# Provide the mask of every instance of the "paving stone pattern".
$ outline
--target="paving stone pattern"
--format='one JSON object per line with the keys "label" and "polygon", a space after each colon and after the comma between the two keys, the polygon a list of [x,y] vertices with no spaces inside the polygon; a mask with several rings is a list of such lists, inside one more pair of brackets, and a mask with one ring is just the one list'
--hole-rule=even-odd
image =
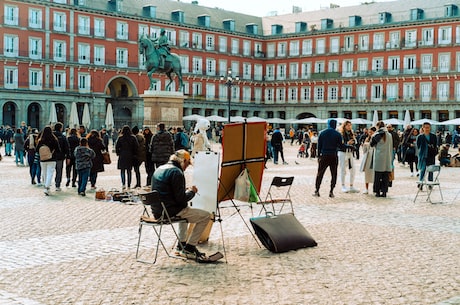
{"label": "paving stone pattern", "polygon": [[[160,248],[158,263],[151,265],[136,262],[135,255],[138,236],[138,219],[143,210],[141,205],[94,201],[94,193],[88,192],[86,197],[78,196],[75,188],[63,188],[62,192],[51,191],[51,197],[44,196],[42,188],[31,185],[27,167],[16,167],[12,157],[4,157],[0,164],[0,305],[85,304],[425,304],[448,305],[460,304],[460,189],[459,184],[460,168],[442,168],[440,179],[445,202],[431,205],[422,196],[413,204],[416,190],[415,177],[410,177],[409,169],[396,163],[394,185],[386,198],[377,198],[372,195],[342,193],[339,179],[334,198],[327,197],[331,174],[325,174],[319,198],[312,197],[317,166],[317,160],[297,157],[297,147],[286,143],[285,154],[289,165],[275,165],[269,161],[264,176],[261,194],[263,199],[273,176],[295,176],[291,192],[296,216],[318,243],[317,247],[277,254],[260,247],[246,226],[250,217],[259,213],[260,207],[250,208],[237,202],[243,220],[232,206],[222,209],[222,222],[214,224],[209,242],[198,247],[205,252],[226,251],[226,262],[208,265],[168,258]],[[114,162],[99,174],[98,186],[108,189],[121,186],[114,155]],[[142,239],[141,253],[144,258],[152,258],[153,232],[146,227]],[[356,172],[355,187],[364,190],[363,173]],[[164,239],[169,248],[174,239],[170,230],[164,230]],[[187,180],[191,183],[193,168],[186,171]],[[439,200],[439,192],[434,191],[433,198]],[[214,149],[220,152],[220,147],[214,143]]]}

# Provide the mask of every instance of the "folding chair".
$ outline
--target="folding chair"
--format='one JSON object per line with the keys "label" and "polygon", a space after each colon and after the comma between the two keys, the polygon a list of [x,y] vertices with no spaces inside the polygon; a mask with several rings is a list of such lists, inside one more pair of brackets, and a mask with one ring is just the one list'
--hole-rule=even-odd
{"label": "folding chair", "polygon": [[[164,250],[169,257],[186,260],[186,258],[171,254],[166,247],[161,238],[163,226],[170,226],[172,229],[176,238],[176,242],[173,245],[171,252],[176,244],[181,247],[178,234],[174,226],[175,223],[187,223],[187,220],[179,217],[170,217],[166,209],[164,204],[161,200],[158,191],[154,190],[154,191],[140,195],[144,208],[143,214],[141,216],[139,224],[139,235],[136,253],[136,260],[139,262],[155,264],[158,256],[159,245],[161,244]],[[152,227],[157,237],[154,257],[153,261],[140,260],[139,255],[139,251],[141,240],[142,230],[144,226],[148,226]],[[161,205],[162,211],[161,217],[157,219],[150,215],[148,209],[156,205]]]}
{"label": "folding chair", "polygon": [[[425,188],[427,193],[427,197],[426,201],[433,203],[431,196],[434,187],[438,187],[441,197],[441,202],[443,202],[443,197],[440,185],[439,176],[441,168],[441,166],[439,165],[431,165],[427,166],[423,181],[417,181],[418,189],[418,190],[415,197],[413,202],[415,202],[420,193],[424,190],[422,189]],[[433,181],[429,181],[428,178],[430,172],[433,176]]]}
{"label": "folding chair", "polygon": [[[270,205],[272,210],[271,212],[275,215],[280,214],[283,209],[285,204],[290,204],[292,215],[294,212],[292,202],[290,194],[290,190],[294,179],[294,177],[281,177],[275,176],[272,181],[264,201],[260,201],[256,203],[262,205],[259,215],[264,211],[267,212],[266,205]],[[275,204],[281,204],[280,210],[276,214]],[[284,189],[284,197],[278,196]]]}

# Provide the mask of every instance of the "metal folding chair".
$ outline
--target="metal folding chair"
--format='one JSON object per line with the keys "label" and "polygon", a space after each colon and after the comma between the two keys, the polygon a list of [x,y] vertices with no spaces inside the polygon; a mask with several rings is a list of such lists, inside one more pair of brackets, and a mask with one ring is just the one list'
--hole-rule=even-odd
{"label": "metal folding chair", "polygon": [[[158,192],[155,189],[154,191],[140,195],[144,208],[143,213],[140,218],[139,227],[139,234],[136,255],[136,260],[139,262],[155,264],[158,256],[158,252],[160,244],[169,257],[186,260],[186,258],[177,255],[171,254],[176,244],[181,247],[178,234],[174,226],[175,223],[187,223],[187,220],[179,217],[170,217],[162,201],[161,200]],[[149,226],[153,228],[156,236],[156,245],[154,249],[154,261],[149,261],[140,259],[139,254],[139,250],[141,242],[142,230],[144,226]],[[172,229],[176,238],[175,242],[169,251],[161,238],[163,226],[170,226]],[[161,217],[157,219],[150,215],[148,209],[155,205],[161,206],[162,210]]]}
{"label": "metal folding chair", "polygon": [[[423,181],[417,181],[418,190],[415,197],[413,202],[415,202],[420,193],[425,189],[426,189],[427,199],[425,200],[431,203],[435,203],[437,202],[433,202],[431,197],[434,187],[438,187],[440,194],[441,198],[441,202],[443,202],[443,197],[440,185],[439,176],[441,170],[441,166],[439,165],[431,165],[427,166]],[[429,174],[433,175],[433,181],[429,181],[428,178]]]}
{"label": "metal folding chair", "polygon": [[[269,212],[266,207],[267,205],[271,206],[271,212],[275,215],[280,214],[284,208],[285,204],[290,204],[292,215],[294,212],[290,192],[294,177],[283,177],[275,176],[272,181],[264,201],[260,201],[256,203],[262,205],[259,215],[265,210],[265,213]],[[275,204],[282,204],[278,212],[276,213]]]}

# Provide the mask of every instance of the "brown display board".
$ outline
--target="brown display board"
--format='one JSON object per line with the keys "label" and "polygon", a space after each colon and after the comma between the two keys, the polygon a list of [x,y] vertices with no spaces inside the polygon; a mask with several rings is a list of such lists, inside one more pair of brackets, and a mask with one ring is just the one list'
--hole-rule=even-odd
{"label": "brown display board", "polygon": [[266,148],[266,122],[247,122],[241,123],[226,124],[224,127],[222,142],[222,159],[220,177],[217,200],[218,202],[233,199],[235,180],[244,168],[246,167],[254,185],[258,193],[260,192],[264,167]]}

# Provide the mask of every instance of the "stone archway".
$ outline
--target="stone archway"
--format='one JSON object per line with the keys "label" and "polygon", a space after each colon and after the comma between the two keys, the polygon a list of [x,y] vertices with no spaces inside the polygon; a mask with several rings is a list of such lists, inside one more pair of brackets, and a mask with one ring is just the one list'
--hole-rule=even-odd
{"label": "stone archway", "polygon": [[27,124],[33,128],[41,129],[40,128],[40,112],[41,107],[38,103],[34,102],[29,105],[27,111]]}
{"label": "stone archway", "polygon": [[119,129],[124,125],[128,125],[131,127],[135,125],[142,126],[143,120],[144,108],[143,99],[139,97],[137,88],[132,80],[123,75],[124,76],[117,76],[109,80],[105,92],[109,98],[106,98],[106,105],[111,102],[113,110],[115,128]]}
{"label": "stone archway", "polygon": [[2,124],[6,126],[6,125],[13,126],[17,126],[16,123],[16,117],[17,105],[13,102],[6,102],[3,107],[3,111]]}

